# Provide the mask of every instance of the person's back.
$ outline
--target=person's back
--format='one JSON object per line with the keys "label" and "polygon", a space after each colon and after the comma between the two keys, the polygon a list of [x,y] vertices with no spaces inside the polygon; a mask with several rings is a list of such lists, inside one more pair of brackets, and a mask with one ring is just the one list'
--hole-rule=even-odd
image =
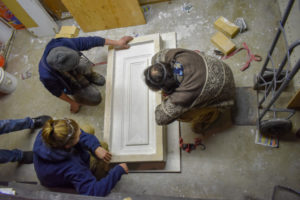
{"label": "person's back", "polygon": [[119,180],[123,174],[128,173],[128,169],[125,163],[116,166],[108,172],[108,174],[104,178],[95,177],[90,161],[91,156],[89,152],[93,152],[97,160],[102,160],[109,162],[111,155],[106,150],[101,147],[100,143],[96,137],[81,130],[78,125],[74,120],[67,119],[63,120],[51,120],[47,121],[41,132],[37,136],[35,141],[33,150],[34,152],[34,167],[41,184],[47,187],[74,187],[78,193],[87,195],[98,196],[103,196],[107,195]]}
{"label": "person's back", "polygon": [[[42,185],[49,187],[72,186],[71,182],[65,178],[68,171],[71,173],[77,173],[77,170],[84,169],[90,169],[86,162],[80,161],[83,160],[88,161],[90,155],[86,152],[77,147],[71,152],[63,150],[57,149],[52,149],[43,142],[42,135],[42,131],[38,135],[34,144],[34,166],[38,177]],[[76,153],[74,152],[76,148]]]}
{"label": "person's back", "polygon": [[[206,108],[210,106],[215,107],[214,112],[219,113],[220,109],[216,109],[223,103],[229,108],[233,103],[235,88],[233,75],[231,69],[227,64],[216,58],[208,56],[203,53],[198,53],[190,50],[177,48],[179,49],[164,49],[153,56],[151,65],[144,71],[145,81],[149,88],[155,91],[162,90],[164,95],[163,103],[157,106],[155,112],[155,120],[158,125],[166,125],[178,119],[184,121],[190,121],[195,118],[195,116],[185,119],[189,112],[195,113],[199,116],[203,116],[207,112]],[[206,117],[200,117],[198,122],[202,123]],[[194,112],[196,108],[198,111]]]}

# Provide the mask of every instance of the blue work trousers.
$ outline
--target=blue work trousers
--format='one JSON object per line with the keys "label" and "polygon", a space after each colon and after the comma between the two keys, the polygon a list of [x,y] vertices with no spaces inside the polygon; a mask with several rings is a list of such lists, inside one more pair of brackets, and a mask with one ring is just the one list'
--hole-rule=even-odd
{"label": "blue work trousers", "polygon": [[[27,117],[23,119],[14,119],[4,120],[0,120],[0,135],[3,134],[9,133],[15,131],[16,131],[33,128],[34,127],[34,123],[32,119],[32,118]],[[23,151],[22,151],[18,149],[10,150],[0,149],[0,163],[12,162],[19,161],[22,159],[23,155]]]}

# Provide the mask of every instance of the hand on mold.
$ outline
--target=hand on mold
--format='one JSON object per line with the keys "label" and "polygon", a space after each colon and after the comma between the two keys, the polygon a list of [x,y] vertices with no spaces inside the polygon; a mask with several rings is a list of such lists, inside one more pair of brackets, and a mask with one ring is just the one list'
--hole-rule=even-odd
{"label": "hand on mold", "polygon": [[122,37],[122,38],[118,40],[118,44],[119,48],[123,49],[127,49],[131,46],[128,44],[132,39],[133,41],[133,37],[129,36],[126,36]]}
{"label": "hand on mold", "polygon": [[95,151],[95,156],[96,154],[97,158],[104,160],[104,162],[109,163],[112,157],[112,156],[108,151],[103,148],[99,146]]}

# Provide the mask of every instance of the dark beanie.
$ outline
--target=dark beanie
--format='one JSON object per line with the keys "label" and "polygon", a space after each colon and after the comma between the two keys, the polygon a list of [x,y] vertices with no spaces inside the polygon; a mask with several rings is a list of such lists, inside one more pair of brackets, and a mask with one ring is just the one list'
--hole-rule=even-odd
{"label": "dark beanie", "polygon": [[61,71],[70,71],[74,69],[74,67],[78,65],[80,58],[80,56],[78,52],[72,49],[65,47],[56,47],[51,50],[46,58],[47,62],[50,66],[56,70]]}

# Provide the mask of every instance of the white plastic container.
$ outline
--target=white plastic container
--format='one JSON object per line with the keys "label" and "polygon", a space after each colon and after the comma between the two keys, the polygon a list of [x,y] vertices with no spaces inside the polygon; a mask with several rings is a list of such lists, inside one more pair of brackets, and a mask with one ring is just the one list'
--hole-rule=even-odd
{"label": "white plastic container", "polygon": [[13,92],[16,88],[17,84],[17,80],[16,77],[15,77],[9,73],[4,71],[0,66],[0,92],[7,94],[9,94]]}

